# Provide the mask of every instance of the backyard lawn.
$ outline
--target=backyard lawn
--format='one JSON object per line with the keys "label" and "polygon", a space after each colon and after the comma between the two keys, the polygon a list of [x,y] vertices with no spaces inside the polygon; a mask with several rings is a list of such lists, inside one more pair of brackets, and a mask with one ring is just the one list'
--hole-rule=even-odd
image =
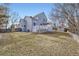
{"label": "backyard lawn", "polygon": [[46,56],[61,55],[79,55],[79,43],[78,43],[74,40],[73,39],[68,33],[57,32],[47,33],[43,33],[37,34],[39,33],[34,33],[20,32],[13,32],[11,33],[0,33],[0,55],[8,55],[12,56],[10,55],[14,56],[18,56],[16,55],[21,56],[19,55],[26,56]]}

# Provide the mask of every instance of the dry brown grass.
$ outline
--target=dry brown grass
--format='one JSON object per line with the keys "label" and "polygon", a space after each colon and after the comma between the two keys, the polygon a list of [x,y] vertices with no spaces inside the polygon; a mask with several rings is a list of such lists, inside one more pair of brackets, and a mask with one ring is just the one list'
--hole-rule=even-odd
{"label": "dry brown grass", "polygon": [[79,55],[79,43],[78,43],[72,39],[70,35],[67,33],[54,32],[52,33],[43,33],[39,34],[33,33],[17,32],[12,32],[14,33],[5,33],[4,32],[3,37],[4,38],[0,39],[0,55],[16,55],[14,56],[19,55],[27,55],[31,56],[29,55],[33,56],[31,55],[36,56],[36,55],[41,56],[39,55],[44,56],[59,55],[69,55],[67,56],[72,55]]}

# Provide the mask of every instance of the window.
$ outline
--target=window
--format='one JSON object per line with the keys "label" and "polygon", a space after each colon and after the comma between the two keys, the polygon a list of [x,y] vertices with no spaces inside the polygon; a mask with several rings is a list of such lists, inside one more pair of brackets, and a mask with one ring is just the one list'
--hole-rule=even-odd
{"label": "window", "polygon": [[37,23],[33,23],[34,27],[36,24]]}
{"label": "window", "polygon": [[42,20],[45,21],[45,19]]}
{"label": "window", "polygon": [[40,25],[42,25],[41,23]]}
{"label": "window", "polygon": [[27,31],[28,32],[30,32],[29,28]]}
{"label": "window", "polygon": [[26,25],[23,26],[26,27]]}

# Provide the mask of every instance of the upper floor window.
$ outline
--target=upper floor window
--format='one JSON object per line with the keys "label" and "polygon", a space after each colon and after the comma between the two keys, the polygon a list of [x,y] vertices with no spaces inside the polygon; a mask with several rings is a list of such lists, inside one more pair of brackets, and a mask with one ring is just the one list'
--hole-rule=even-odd
{"label": "upper floor window", "polygon": [[26,25],[23,26],[26,27]]}
{"label": "upper floor window", "polygon": [[43,21],[46,21],[44,18]]}

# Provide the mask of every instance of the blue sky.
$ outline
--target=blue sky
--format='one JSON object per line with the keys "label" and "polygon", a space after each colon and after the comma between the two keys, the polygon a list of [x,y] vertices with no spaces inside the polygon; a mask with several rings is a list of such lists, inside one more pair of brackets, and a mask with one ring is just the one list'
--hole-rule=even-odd
{"label": "blue sky", "polygon": [[11,3],[10,6],[10,10],[13,12],[17,12],[22,19],[24,16],[33,16],[41,12],[45,12],[46,16],[48,17],[50,11],[53,6],[53,4],[49,3]]}

